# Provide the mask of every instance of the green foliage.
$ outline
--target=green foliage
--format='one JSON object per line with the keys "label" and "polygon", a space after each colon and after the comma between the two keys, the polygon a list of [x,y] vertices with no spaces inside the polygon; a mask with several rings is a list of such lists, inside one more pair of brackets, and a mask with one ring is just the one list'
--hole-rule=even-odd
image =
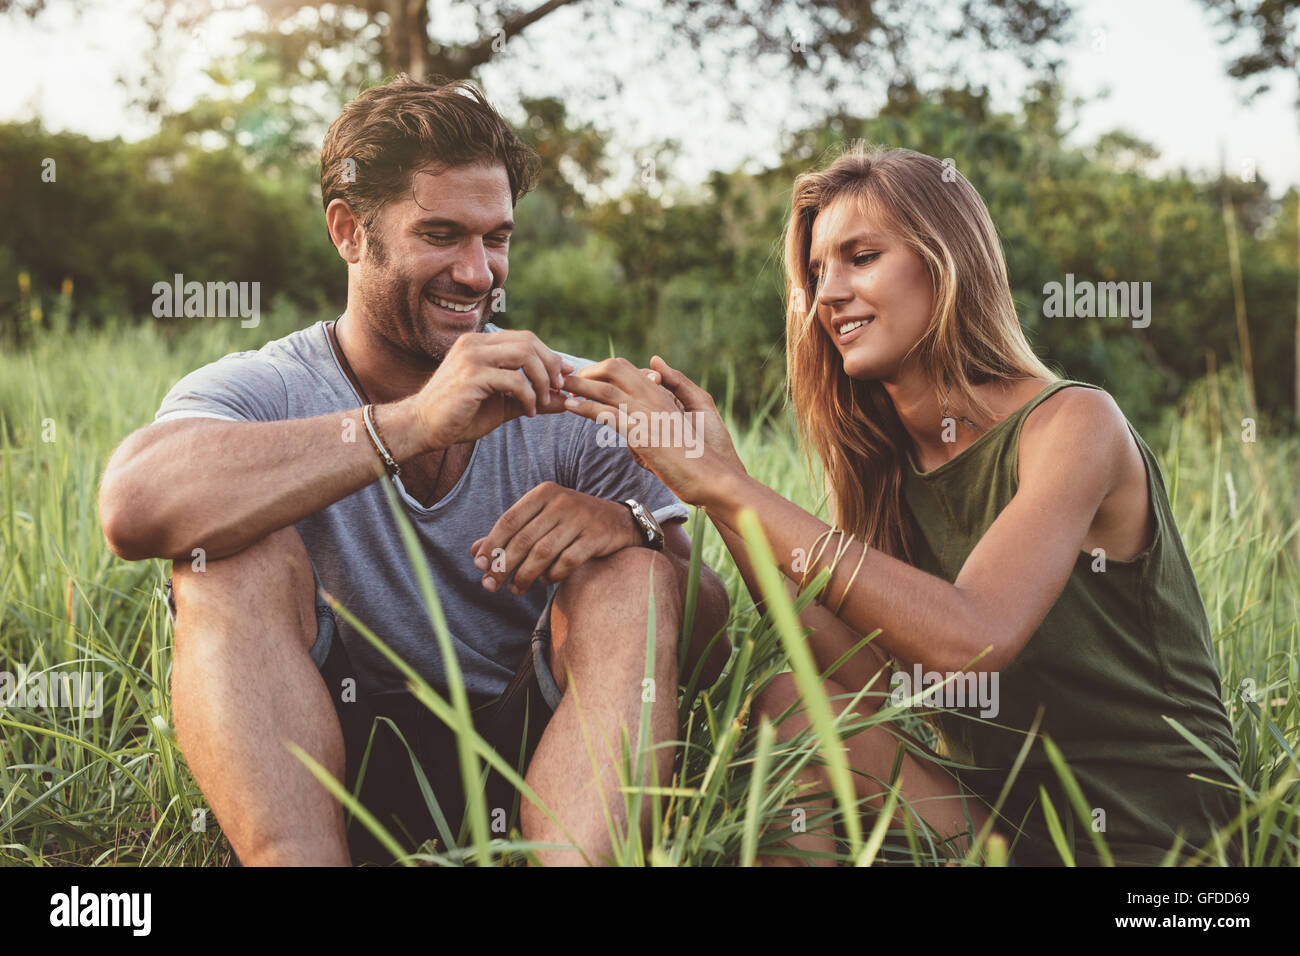
{"label": "green foliage", "polygon": [[[103,715],[38,706],[0,708],[0,861],[16,864],[218,865],[229,861],[229,848],[210,812],[205,831],[191,825],[206,807],[174,740],[169,689],[173,639],[161,593],[167,562],[121,562],[110,553],[97,522],[95,496],[106,457],[127,432],[145,422],[169,386],[184,373],[229,351],[254,347],[307,321],[288,311],[269,315],[259,329],[242,329],[237,321],[181,325],[165,334],[153,324],[122,323],[101,329],[37,330],[27,352],[0,354],[0,656],[5,668],[105,671]],[[1192,848],[1199,864],[1300,866],[1300,670],[1300,506],[1292,487],[1300,442],[1261,422],[1256,442],[1243,441],[1244,395],[1238,374],[1198,380],[1146,436],[1159,455],[1173,506],[1209,614],[1225,700],[1240,754],[1240,817],[1209,846]],[[707,689],[683,674],[674,779],[646,788],[633,783],[646,741],[629,741],[625,791],[630,804],[648,797],[654,822],[650,835],[616,832],[617,862],[630,865],[735,865],[781,854],[774,828],[789,822],[797,775],[826,754],[833,735],[845,737],[907,714],[886,701],[869,719],[842,713],[781,744],[749,718],[753,697],[781,670],[807,671],[786,603],[773,591],[774,613],[758,615],[716,532],[696,514],[690,526],[699,558],[720,572],[735,611],[726,628],[736,651],[722,679]],[[902,810],[907,825],[865,812],[855,853],[847,842],[836,855],[841,863],[940,865],[954,858],[924,825],[923,810],[892,789],[887,803]],[[787,419],[755,417],[747,423],[732,420],[733,436],[751,474],[816,513],[818,483],[805,475]],[[479,839],[448,833],[403,861],[410,864],[519,863],[535,851],[515,832],[490,840],[479,825]],[[467,732],[462,701],[420,687],[420,700],[462,732],[463,761],[495,761],[479,737]],[[1002,865],[1006,848],[979,838],[959,863]],[[1087,823],[1073,798],[1053,804],[1060,832],[1079,832]],[[839,794],[830,814],[849,835],[842,809],[854,799]],[[1231,831],[1243,835],[1240,859],[1225,851]],[[440,639],[435,595],[425,590]],[[810,600],[815,583],[795,603],[796,611]]]}
{"label": "green foliage", "polygon": [[[1086,149],[1065,145],[1059,90],[1045,86],[1028,94],[1018,115],[995,113],[984,91],[954,88],[929,96],[900,92],[881,115],[868,119],[841,115],[791,137],[781,163],[761,172],[714,173],[705,188],[680,194],[659,183],[642,185],[579,216],[586,228],[608,239],[621,270],[625,306],[601,325],[636,360],[661,350],[694,378],[707,380],[729,366],[741,371],[736,408],[746,415],[779,383],[783,373],[784,291],[780,244],[793,179],[849,138],[905,147],[952,161],[983,195],[1003,241],[1015,300],[1028,338],[1047,363],[1110,390],[1139,428],[1156,424],[1161,409],[1210,368],[1240,360],[1222,209],[1225,195],[1237,217],[1259,408],[1285,422],[1294,403],[1292,370],[1296,307],[1296,190],[1274,203],[1264,180],[1201,182],[1182,174],[1157,175],[1147,171],[1155,150],[1128,134],[1110,133]],[[1067,274],[1094,282],[1150,282],[1151,326],[1140,330],[1123,318],[1048,318],[1043,315],[1044,284],[1064,281]],[[589,328],[556,328],[555,342],[586,341]],[[513,289],[513,302],[531,305],[533,289],[524,281]]]}
{"label": "green foliage", "polygon": [[[1297,247],[1295,189],[1275,203],[1264,180],[1201,182],[1185,175],[1151,173],[1155,150],[1129,133],[1109,133],[1085,148],[1065,144],[1060,89],[1043,85],[1028,92],[1017,114],[995,112],[985,91],[961,87],[926,95],[900,87],[880,116],[865,118],[842,114],[790,136],[781,160],[769,170],[714,172],[703,186],[685,189],[671,176],[671,143],[625,194],[596,202],[594,192],[608,177],[611,148],[604,133],[571,119],[558,99],[528,98],[519,132],[544,156],[540,187],[520,203],[508,293],[509,325],[534,329],[557,349],[600,358],[612,338],[635,361],[659,352],[697,380],[717,382],[727,368],[737,370],[735,410],[747,416],[780,386],[783,376],[784,284],[780,245],[792,180],[848,138],[902,146],[950,160],[984,196],[1004,243],[1014,297],[1027,335],[1046,362],[1112,391],[1139,429],[1155,424],[1161,409],[1210,368],[1240,361],[1223,214],[1226,200],[1237,218],[1259,409],[1283,423],[1293,409]],[[71,324],[125,312],[148,321],[152,285],[178,272],[202,280],[261,280],[263,304],[278,294],[315,309],[328,300],[340,311],[346,274],[325,233],[310,164],[269,161],[291,120],[273,121],[274,103],[260,101],[227,108],[207,103],[188,121],[173,120],[152,141],[131,145],[44,132],[32,124],[0,126],[0,182],[20,184],[0,233],[0,327],[19,340],[30,327],[33,305],[47,315],[59,304]],[[1140,330],[1123,318],[1046,318],[1043,287],[1068,275],[1095,282],[1150,282],[1151,326]],[[229,127],[211,150],[200,147],[203,126]],[[40,183],[41,159],[58,160],[58,183]],[[74,295],[58,304],[64,279],[73,279]],[[27,293],[17,287],[22,272],[32,280]]]}
{"label": "green foliage", "polygon": [[1252,97],[1269,89],[1274,71],[1278,71],[1283,79],[1295,79],[1300,65],[1300,0],[1201,0],[1202,5],[1214,13],[1225,29],[1226,37],[1240,54],[1228,66],[1228,74],[1236,79],[1253,81]]}
{"label": "green foliage", "polygon": [[[263,308],[280,294],[305,307],[342,298],[346,279],[324,229],[323,217],[305,179],[290,181],[253,172],[240,148],[209,150],[193,144],[98,142],[76,134],[48,133],[35,124],[0,124],[0,175],[12,190],[0,228],[0,332],[11,340],[24,334],[32,315],[19,286],[19,272],[30,275],[31,296],[52,298],[69,279],[75,292],[74,321],[100,322],[123,313],[150,318],[156,282],[170,282],[177,272],[197,281],[258,281]],[[53,160],[54,181],[42,181],[46,159]]]}

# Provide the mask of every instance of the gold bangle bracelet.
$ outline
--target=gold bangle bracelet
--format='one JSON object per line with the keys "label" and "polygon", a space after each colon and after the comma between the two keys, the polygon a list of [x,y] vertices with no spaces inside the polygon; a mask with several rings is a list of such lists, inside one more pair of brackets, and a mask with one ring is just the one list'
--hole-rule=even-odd
{"label": "gold bangle bracelet", "polygon": [[[840,540],[829,570],[830,576],[827,582],[826,590],[822,593],[828,598],[834,575],[839,563],[847,552],[855,536],[841,531]],[[827,604],[824,598],[820,603],[823,607]]]}
{"label": "gold bangle bracelet", "polygon": [[[819,535],[810,549],[806,566],[800,580],[798,589],[801,594],[804,589],[810,572],[820,560],[829,544],[829,537],[838,530],[832,525],[828,530]],[[821,547],[817,548],[820,543]]]}
{"label": "gold bangle bracelet", "polygon": [[[837,545],[835,554],[828,569],[829,575],[826,585],[818,594],[814,601],[820,606],[825,606],[825,600],[828,594],[835,570],[846,551],[853,538],[853,534],[845,538],[846,530],[833,528],[831,532],[840,534],[840,539]],[[817,558],[820,559],[820,552]]]}
{"label": "gold bangle bracelet", "polygon": [[865,542],[861,544],[861,554],[855,570],[847,583],[833,612],[837,617],[863,565],[867,553],[869,549]]}

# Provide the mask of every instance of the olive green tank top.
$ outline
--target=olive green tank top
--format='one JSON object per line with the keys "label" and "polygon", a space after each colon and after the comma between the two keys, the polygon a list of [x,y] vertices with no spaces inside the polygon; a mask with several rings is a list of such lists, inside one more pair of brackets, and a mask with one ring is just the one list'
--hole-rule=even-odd
{"label": "olive green tank top", "polygon": [[[1117,863],[1159,864],[1180,830],[1185,843],[1199,849],[1238,812],[1235,790],[1190,779],[1189,773],[1227,782],[1222,772],[1163,719],[1173,718],[1235,768],[1240,764],[1221,693],[1208,619],[1153,453],[1129,423],[1145,463],[1156,528],[1151,545],[1129,562],[1080,551],[1065,588],[1015,660],[998,675],[998,713],[988,717],[990,707],[957,707],[939,712],[939,722],[951,758],[981,768],[959,773],[965,783],[994,805],[1041,706],[1040,729],[1059,747],[1082,790],[1093,819],[1087,826],[1100,832]],[[1017,491],[1019,438],[1024,421],[1040,403],[1067,386],[1099,388],[1082,382],[1058,379],[947,462],[923,474],[909,452],[903,471],[905,501],[915,522],[916,564],[953,583],[969,554]],[[1079,864],[1097,863],[1088,833],[1069,804],[1040,740],[1036,739],[995,824],[1013,839],[1017,863],[1060,864],[1041,809],[1040,784],[1046,789]]]}

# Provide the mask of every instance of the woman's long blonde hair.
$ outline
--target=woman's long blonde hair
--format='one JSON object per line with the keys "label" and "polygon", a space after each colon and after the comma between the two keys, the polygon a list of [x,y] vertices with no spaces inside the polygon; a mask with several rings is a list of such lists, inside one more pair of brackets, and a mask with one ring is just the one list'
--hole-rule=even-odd
{"label": "woman's long blonde hair", "polygon": [[903,466],[910,440],[882,383],[852,379],[844,372],[841,354],[816,319],[817,301],[810,286],[808,269],[813,225],[819,213],[841,197],[856,203],[856,209],[912,248],[926,264],[935,301],[929,325],[911,351],[935,384],[942,403],[946,384],[952,401],[987,420],[993,414],[971,386],[1027,378],[1059,379],[1034,353],[1025,338],[1013,304],[1003,252],[988,210],[973,186],[950,164],[911,150],[870,146],[857,140],[847,145],[827,168],[797,177],[784,241],[787,282],[787,362],[789,397],[809,461],[814,451],[821,460],[834,523],[887,554],[914,563],[914,552],[902,495]]}

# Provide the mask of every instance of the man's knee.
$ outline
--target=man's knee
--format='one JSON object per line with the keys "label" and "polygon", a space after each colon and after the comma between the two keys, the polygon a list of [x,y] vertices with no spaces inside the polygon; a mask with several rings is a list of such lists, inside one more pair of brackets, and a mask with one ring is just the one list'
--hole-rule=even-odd
{"label": "man's knee", "polygon": [[176,609],[176,632],[178,647],[193,630],[208,631],[202,623],[214,616],[220,618],[233,615],[248,619],[265,634],[293,633],[309,650],[316,638],[315,583],[311,563],[300,535],[294,527],[290,526],[274,532],[235,554],[215,560],[173,563],[172,586]]}
{"label": "man's knee", "polygon": [[[564,580],[557,594],[551,617],[552,637],[549,662],[561,691],[567,687],[566,669],[583,661],[589,664],[622,666],[631,659],[644,660],[648,635],[654,634],[656,671],[674,670],[682,613],[681,589],[672,560],[660,552],[642,548],[627,548],[607,557],[590,560]],[[648,627],[652,609],[655,626],[652,632]]]}
{"label": "man's knee", "polygon": [[562,583],[555,601],[571,608],[579,604],[610,605],[643,618],[649,606],[648,598],[653,595],[656,615],[681,615],[682,596],[677,566],[666,554],[646,548],[634,547],[623,549],[608,556],[589,560],[576,570]]}

